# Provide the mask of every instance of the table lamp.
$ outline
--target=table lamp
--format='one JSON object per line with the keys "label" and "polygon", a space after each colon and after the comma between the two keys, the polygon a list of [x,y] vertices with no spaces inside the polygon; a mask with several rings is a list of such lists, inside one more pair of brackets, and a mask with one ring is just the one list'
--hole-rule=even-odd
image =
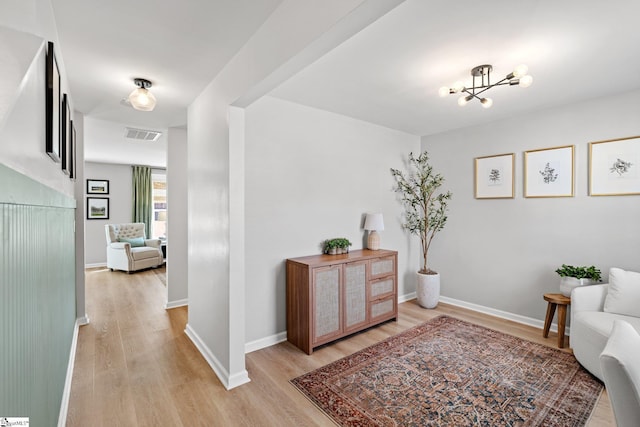
{"label": "table lamp", "polygon": [[372,214],[367,214],[365,220],[364,229],[369,231],[367,246],[369,250],[380,250],[380,236],[377,231],[381,231],[385,229],[384,228],[383,217],[381,213],[376,213]]}

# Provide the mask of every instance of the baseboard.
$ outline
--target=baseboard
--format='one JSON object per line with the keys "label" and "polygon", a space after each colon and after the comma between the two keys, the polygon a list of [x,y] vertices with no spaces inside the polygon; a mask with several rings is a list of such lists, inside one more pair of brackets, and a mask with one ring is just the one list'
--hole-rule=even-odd
{"label": "baseboard", "polygon": [[414,292],[411,293],[399,296],[398,297],[398,302],[399,304],[407,301],[412,300],[416,298],[416,293]]}
{"label": "baseboard", "polygon": [[287,332],[286,331],[277,334],[250,342],[245,344],[245,353],[249,353],[278,344],[287,340]]}
{"label": "baseboard", "polygon": [[164,308],[167,309],[171,309],[184,306],[188,306],[188,299],[179,299],[181,300],[177,300],[165,303]]}
{"label": "baseboard", "polygon": [[228,372],[215,356],[204,342],[188,323],[185,330],[186,334],[191,340],[211,367],[226,389],[229,390],[246,383],[250,381],[247,370],[246,369],[239,373],[230,376]]}
{"label": "baseboard", "polygon": [[[544,321],[516,314],[488,307],[463,301],[447,297],[441,296],[440,301],[445,303],[479,312],[519,323],[542,329],[544,328]],[[557,323],[552,323],[550,331],[557,333]],[[565,335],[570,335],[570,327],[565,327]]]}
{"label": "baseboard", "polygon": [[[70,396],[71,387],[76,354],[77,342],[79,327],[81,324],[81,319],[77,319],[75,323],[73,333],[69,359],[63,392],[60,407],[58,423],[58,427],[63,427],[66,425]],[[86,319],[88,324],[88,318],[83,318]]]}
{"label": "baseboard", "polygon": [[106,267],[107,265],[107,263],[106,262],[102,262],[100,263],[93,263],[85,264],[85,269],[89,268]]}
{"label": "baseboard", "polygon": [[77,323],[81,326],[87,325],[90,323],[90,319],[88,315],[84,314],[86,315],[77,319]]}
{"label": "baseboard", "polygon": [[[540,320],[488,307],[459,300],[442,296],[440,298],[441,302],[501,318],[541,329],[544,327],[544,322]],[[286,341],[288,332],[284,331],[274,335],[253,341],[245,344],[245,353],[249,353],[255,351]],[[416,292],[398,296],[398,303],[403,303],[412,300],[416,298]],[[550,331],[557,333],[557,323],[552,323]],[[565,335],[570,336],[570,328],[566,326]]]}

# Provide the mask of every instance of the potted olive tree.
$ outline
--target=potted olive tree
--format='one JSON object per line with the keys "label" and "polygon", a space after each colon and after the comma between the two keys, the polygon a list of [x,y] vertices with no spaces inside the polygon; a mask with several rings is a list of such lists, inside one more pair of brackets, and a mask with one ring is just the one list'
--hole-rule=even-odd
{"label": "potted olive tree", "polygon": [[437,233],[443,229],[447,220],[447,205],[452,196],[450,190],[445,193],[439,191],[444,179],[443,175],[434,172],[429,162],[429,154],[425,151],[416,157],[413,153],[409,153],[408,164],[408,169],[407,173],[392,168],[391,173],[395,181],[394,190],[400,195],[402,203],[405,209],[403,228],[420,237],[422,257],[422,266],[418,273],[416,292],[419,305],[425,308],[433,308],[437,306],[440,293],[440,275],[428,266],[428,252],[433,239]]}

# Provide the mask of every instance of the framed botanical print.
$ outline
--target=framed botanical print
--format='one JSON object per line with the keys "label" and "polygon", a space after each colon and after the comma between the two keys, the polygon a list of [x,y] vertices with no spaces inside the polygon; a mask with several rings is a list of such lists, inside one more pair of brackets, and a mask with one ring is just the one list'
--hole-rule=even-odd
{"label": "framed botanical print", "polygon": [[475,198],[480,199],[514,198],[515,194],[514,187],[514,177],[515,155],[514,153],[502,154],[475,158]]}
{"label": "framed botanical print", "polygon": [[594,142],[589,144],[589,195],[594,196],[619,195],[640,195],[640,136]]}
{"label": "framed botanical print", "polygon": [[573,197],[574,193],[574,145],[526,151],[524,154],[524,196],[528,198],[543,197]]}

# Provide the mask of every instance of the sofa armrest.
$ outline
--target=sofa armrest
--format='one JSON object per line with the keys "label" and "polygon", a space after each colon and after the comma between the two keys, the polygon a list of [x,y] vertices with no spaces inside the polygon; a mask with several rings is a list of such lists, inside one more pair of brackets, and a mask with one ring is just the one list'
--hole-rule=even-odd
{"label": "sofa armrest", "polygon": [[576,313],[582,311],[603,311],[605,299],[608,292],[608,284],[600,284],[598,285],[593,285],[576,287],[572,292],[571,299],[571,305],[572,313]]}
{"label": "sofa armrest", "polygon": [[154,247],[159,249],[161,247],[161,243],[159,238],[158,240],[157,238],[155,239],[145,239],[145,246],[147,246]]}
{"label": "sofa armrest", "polygon": [[126,242],[113,242],[108,245],[111,249],[119,250],[123,250],[128,254],[130,253],[131,247],[130,243]]}

